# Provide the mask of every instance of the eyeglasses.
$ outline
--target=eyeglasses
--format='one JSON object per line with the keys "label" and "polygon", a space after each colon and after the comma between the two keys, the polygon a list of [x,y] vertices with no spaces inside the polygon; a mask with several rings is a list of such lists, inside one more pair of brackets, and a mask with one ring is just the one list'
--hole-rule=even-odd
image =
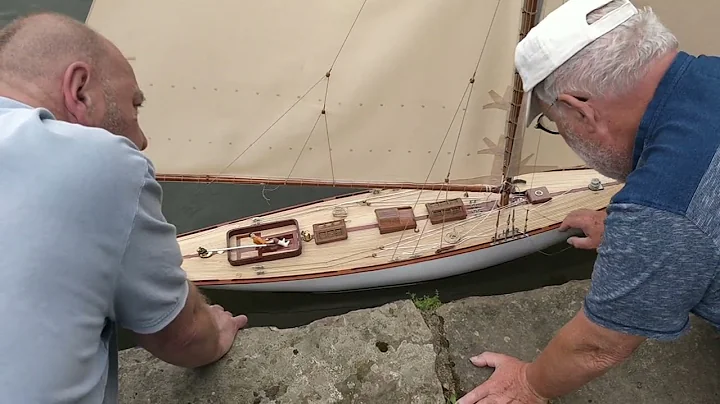
{"label": "eyeglasses", "polygon": [[[550,134],[558,135],[561,133],[557,129],[557,125],[552,121],[549,120],[546,116],[547,111],[554,105],[557,100],[556,98],[547,108],[545,111],[538,116],[537,121],[535,128],[542,130]],[[581,97],[574,97],[583,102],[587,102],[589,98]],[[548,123],[542,123],[544,118]]]}
{"label": "eyeglasses", "polygon": [[[539,129],[551,134],[555,135],[559,135],[560,133],[559,131],[551,129],[551,127],[553,128],[557,128],[554,122],[551,121],[547,118],[546,117],[544,113],[543,113],[538,116],[537,122],[535,126],[536,129]],[[543,124],[542,121],[544,117],[548,122],[548,124]]]}

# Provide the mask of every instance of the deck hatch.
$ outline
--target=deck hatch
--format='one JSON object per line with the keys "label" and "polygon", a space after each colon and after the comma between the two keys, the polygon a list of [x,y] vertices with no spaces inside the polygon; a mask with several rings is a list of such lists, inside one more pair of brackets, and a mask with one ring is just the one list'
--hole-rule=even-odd
{"label": "deck hatch", "polygon": [[375,212],[380,233],[383,234],[405,230],[414,230],[417,226],[416,221],[412,207],[407,206],[405,207],[401,207],[376,209]]}
{"label": "deck hatch", "polygon": [[346,224],[344,219],[315,224],[313,226],[314,239],[317,245],[319,245],[339,241],[346,240],[348,236]]}
{"label": "deck hatch", "polygon": [[460,198],[456,198],[454,199],[431,203],[427,203],[426,205],[431,223],[435,224],[465,219],[467,216],[467,211],[462,199]]}

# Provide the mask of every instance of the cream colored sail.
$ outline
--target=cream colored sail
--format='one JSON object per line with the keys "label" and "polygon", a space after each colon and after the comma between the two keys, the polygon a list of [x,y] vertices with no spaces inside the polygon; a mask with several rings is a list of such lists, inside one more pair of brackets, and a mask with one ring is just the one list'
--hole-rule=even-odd
{"label": "cream colored sail", "polygon": [[208,0],[95,0],[86,22],[113,41],[130,60],[147,101],[139,119],[151,142],[147,151],[160,175],[219,175],[248,178],[371,183],[444,183],[448,174],[451,183],[500,183],[506,122],[513,75],[514,52],[521,16],[522,0],[297,0],[230,1]]}
{"label": "cream colored sail", "polygon": [[[715,22],[715,14],[711,12],[718,3],[713,0],[694,0],[691,7],[688,2],[673,0],[634,0],[633,3],[639,8],[650,6],[665,25],[672,30],[679,40],[681,49],[694,54],[720,54],[720,42],[708,40],[720,35],[720,27]],[[568,147],[560,136],[547,133],[534,128],[534,122],[530,128],[526,128],[524,136],[517,138],[514,145],[513,160],[509,174],[514,175],[578,166],[584,166],[584,162]],[[543,17],[566,1],[563,0],[543,0],[541,15]]]}
{"label": "cream colored sail", "polygon": [[634,0],[634,4],[639,7],[650,6],[664,24],[675,34],[679,41],[681,49],[696,55],[701,54],[720,55],[720,42],[715,40],[720,34],[720,27],[717,23],[717,8],[718,2],[714,0],[696,0],[688,1],[666,0]]}

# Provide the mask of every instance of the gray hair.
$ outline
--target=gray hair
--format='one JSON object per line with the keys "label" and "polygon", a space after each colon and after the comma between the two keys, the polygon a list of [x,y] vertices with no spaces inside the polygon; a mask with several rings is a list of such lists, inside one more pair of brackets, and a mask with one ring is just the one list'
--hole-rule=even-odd
{"label": "gray hair", "polygon": [[[634,87],[645,74],[650,63],[657,58],[678,47],[678,40],[659,20],[650,7],[646,7],[619,26],[591,43],[576,54],[544,80],[536,86],[535,92],[538,98],[547,103],[552,103],[561,93],[576,92],[586,94],[592,97],[604,97],[614,95],[620,95]],[[588,23],[592,23],[624,3],[620,0],[615,0],[588,15]]]}

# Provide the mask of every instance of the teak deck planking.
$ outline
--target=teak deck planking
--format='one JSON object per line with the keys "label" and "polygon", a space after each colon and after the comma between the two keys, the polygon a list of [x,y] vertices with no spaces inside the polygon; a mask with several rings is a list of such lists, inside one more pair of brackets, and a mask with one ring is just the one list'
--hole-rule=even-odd
{"label": "teak deck planking", "polygon": [[[332,213],[337,206],[345,208],[348,236],[346,240],[317,245],[314,240],[302,243],[302,252],[300,256],[240,266],[229,265],[227,252],[202,259],[197,254],[198,247],[211,249],[227,247],[227,231],[255,224],[252,217],[177,238],[185,261],[183,267],[193,282],[241,280],[245,282],[254,280],[263,281],[269,278],[302,276],[369,267],[396,262],[401,265],[407,260],[433,256],[439,248],[454,246],[454,250],[475,246],[479,248],[494,240],[499,209],[478,213],[470,203],[496,202],[500,195],[495,193],[475,192],[445,191],[383,190],[378,193],[369,192],[320,202],[277,212],[261,217],[261,223],[287,219],[296,219],[301,230],[312,234],[314,224],[338,220]],[[517,177],[527,182],[516,187],[521,191],[545,186],[553,196],[550,201],[534,205],[527,204],[501,209],[497,235],[507,228],[508,219],[514,210],[514,227],[524,232],[538,231],[560,223],[570,211],[583,208],[596,210],[605,208],[614,194],[622,188],[621,184],[609,185],[614,182],[592,170],[574,170],[529,174]],[[414,206],[418,232],[411,229],[381,235],[377,226],[376,208]],[[426,203],[447,200],[461,197],[468,209],[467,219],[432,225],[427,217]],[[604,190],[594,191],[587,188],[592,178],[599,178],[604,186]],[[453,236],[460,239],[453,245]]]}

